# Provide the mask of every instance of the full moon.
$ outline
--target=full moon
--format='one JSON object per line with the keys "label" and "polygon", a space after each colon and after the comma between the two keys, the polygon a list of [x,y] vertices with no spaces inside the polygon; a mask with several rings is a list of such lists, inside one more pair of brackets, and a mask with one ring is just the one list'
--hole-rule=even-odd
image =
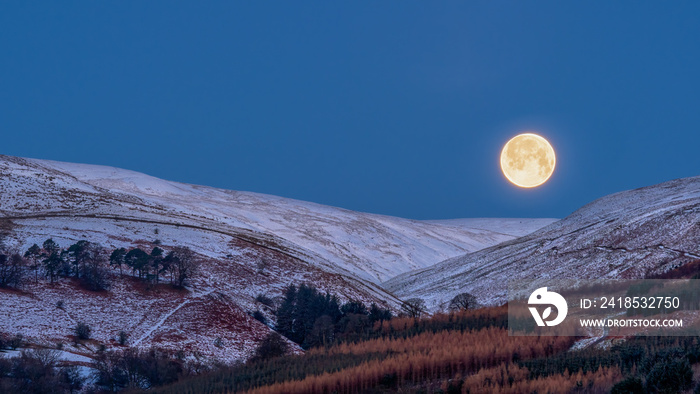
{"label": "full moon", "polygon": [[556,159],[554,150],[549,142],[544,138],[536,134],[530,133],[524,133],[516,136],[509,140],[503,147],[500,158],[501,169],[506,178],[512,183],[517,186],[525,188],[533,188],[544,184],[551,176],[555,167]]}

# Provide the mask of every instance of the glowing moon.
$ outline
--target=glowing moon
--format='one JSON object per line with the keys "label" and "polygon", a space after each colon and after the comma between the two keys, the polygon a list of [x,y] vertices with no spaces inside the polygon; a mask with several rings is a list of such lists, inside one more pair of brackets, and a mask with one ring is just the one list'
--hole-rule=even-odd
{"label": "glowing moon", "polygon": [[556,159],[554,150],[549,142],[544,138],[538,135],[530,133],[524,133],[516,136],[509,140],[502,149],[500,160],[502,172],[509,181],[517,186],[525,188],[531,188],[539,186],[546,182],[551,176],[555,167]]}

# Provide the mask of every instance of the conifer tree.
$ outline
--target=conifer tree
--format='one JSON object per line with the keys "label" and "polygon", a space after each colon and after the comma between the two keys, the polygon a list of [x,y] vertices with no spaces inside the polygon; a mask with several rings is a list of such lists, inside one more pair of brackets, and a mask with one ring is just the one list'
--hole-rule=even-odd
{"label": "conifer tree", "polygon": [[40,265],[39,260],[41,257],[41,248],[35,243],[25,252],[24,257],[30,259],[32,263],[30,266],[31,269],[35,271],[35,283],[38,283],[38,273]]}

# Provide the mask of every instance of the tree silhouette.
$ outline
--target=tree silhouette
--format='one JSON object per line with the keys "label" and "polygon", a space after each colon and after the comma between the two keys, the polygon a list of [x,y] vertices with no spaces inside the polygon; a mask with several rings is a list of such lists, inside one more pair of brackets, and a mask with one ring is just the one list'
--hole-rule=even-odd
{"label": "tree silhouette", "polygon": [[459,310],[475,309],[479,305],[475,297],[469,293],[461,293],[457,295],[451,300],[449,305],[449,309],[454,311]]}
{"label": "tree silhouette", "polygon": [[35,271],[35,283],[38,283],[38,273],[40,265],[39,260],[41,257],[41,248],[35,243],[25,252],[24,257],[29,259],[32,261],[32,265],[30,265],[30,268]]}
{"label": "tree silhouette", "polygon": [[411,298],[404,301],[402,308],[407,315],[414,318],[419,317],[424,313],[426,307],[423,299],[417,298]]}

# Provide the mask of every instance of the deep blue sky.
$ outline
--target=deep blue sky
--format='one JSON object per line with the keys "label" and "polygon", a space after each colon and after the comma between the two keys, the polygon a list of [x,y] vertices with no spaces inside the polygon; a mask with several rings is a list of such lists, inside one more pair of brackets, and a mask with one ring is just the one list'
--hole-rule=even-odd
{"label": "deep blue sky", "polygon": [[[700,174],[700,13],[698,2],[357,2],[191,2],[3,2],[0,7],[0,154],[123,167],[171,180],[273,194],[359,210],[420,219],[467,217],[562,217],[594,199],[610,193]],[[548,183],[536,190],[521,190],[507,183],[497,165],[501,147],[512,135],[531,130],[548,137],[558,154],[557,170]]]}

